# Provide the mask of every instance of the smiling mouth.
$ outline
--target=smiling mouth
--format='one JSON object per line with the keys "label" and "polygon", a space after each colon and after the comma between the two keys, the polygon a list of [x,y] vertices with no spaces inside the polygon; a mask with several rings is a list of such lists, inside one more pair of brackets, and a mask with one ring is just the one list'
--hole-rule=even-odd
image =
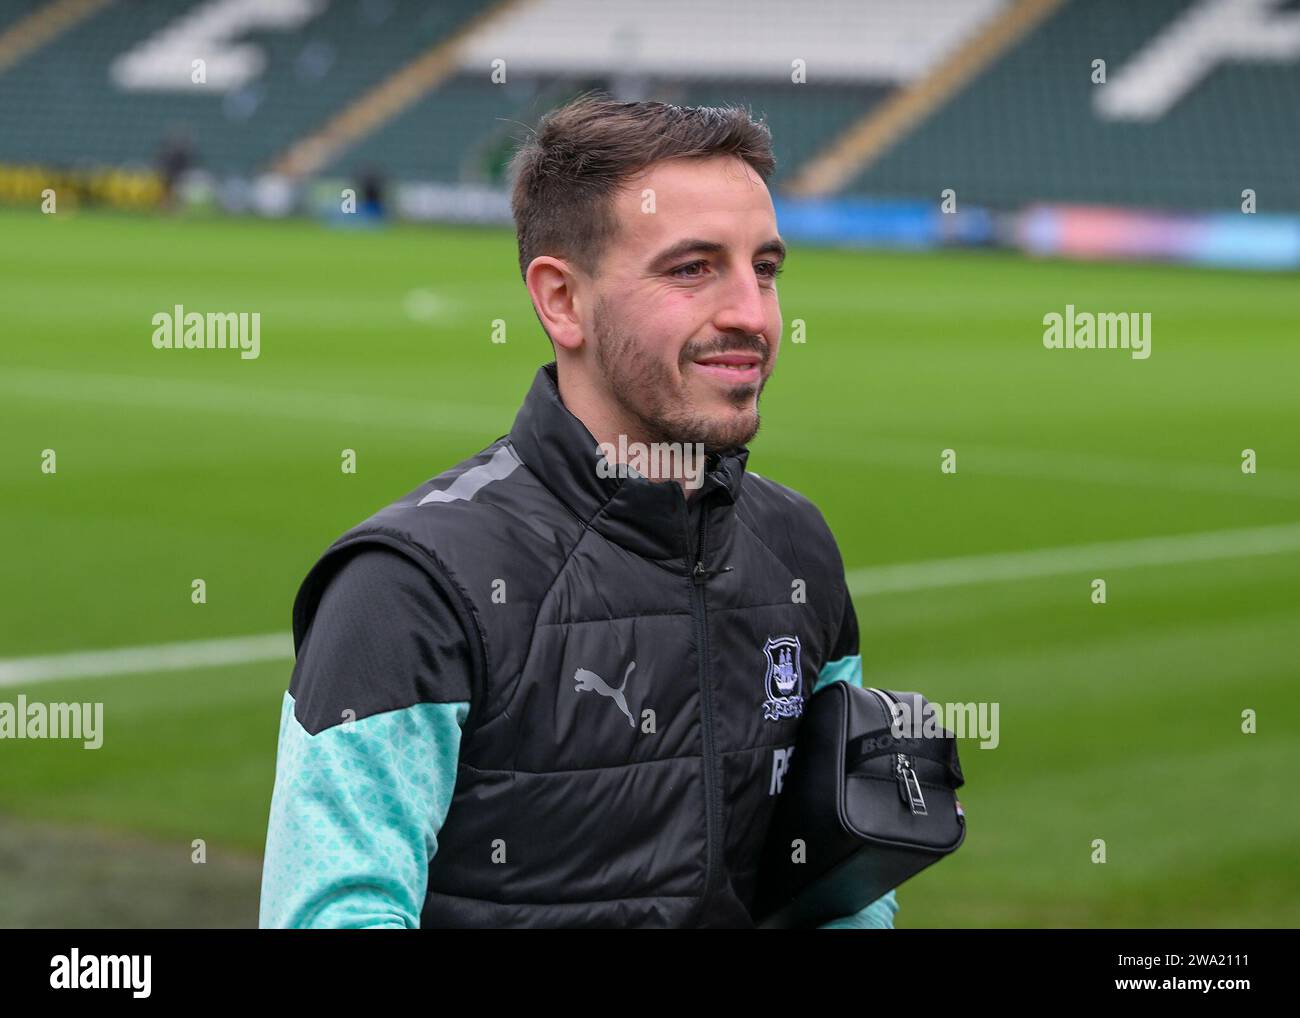
{"label": "smiling mouth", "polygon": [[697,359],[692,362],[701,373],[729,385],[741,385],[756,382],[761,374],[763,359],[761,355],[753,352],[731,352],[711,355]]}

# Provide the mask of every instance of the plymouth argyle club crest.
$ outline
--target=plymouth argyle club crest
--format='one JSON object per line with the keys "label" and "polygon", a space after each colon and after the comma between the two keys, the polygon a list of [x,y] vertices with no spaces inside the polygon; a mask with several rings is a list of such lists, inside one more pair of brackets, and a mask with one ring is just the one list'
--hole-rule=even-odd
{"label": "plymouth argyle club crest", "polygon": [[801,656],[798,636],[768,637],[763,649],[767,660],[765,682],[767,697],[764,703],[764,717],[771,720],[802,715],[803,710]]}

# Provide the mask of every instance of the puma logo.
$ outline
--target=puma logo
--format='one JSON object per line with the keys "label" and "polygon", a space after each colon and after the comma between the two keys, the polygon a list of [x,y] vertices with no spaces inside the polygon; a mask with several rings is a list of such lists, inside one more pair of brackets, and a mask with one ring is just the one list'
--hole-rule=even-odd
{"label": "puma logo", "polygon": [[619,708],[627,717],[630,725],[635,728],[636,723],[629,709],[623,692],[630,674],[635,667],[635,661],[631,661],[625,672],[622,685],[616,689],[611,687],[601,676],[589,670],[582,668],[577,669],[574,676],[576,691],[594,691],[613,700]]}

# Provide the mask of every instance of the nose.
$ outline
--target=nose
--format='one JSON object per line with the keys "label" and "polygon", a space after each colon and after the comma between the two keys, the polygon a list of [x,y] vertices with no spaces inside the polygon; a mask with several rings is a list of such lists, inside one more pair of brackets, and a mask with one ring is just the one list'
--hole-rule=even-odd
{"label": "nose", "polygon": [[768,298],[764,296],[758,277],[752,266],[747,265],[740,270],[732,274],[714,319],[714,326],[721,332],[741,331],[749,335],[763,335],[768,329],[769,310],[767,306]]}

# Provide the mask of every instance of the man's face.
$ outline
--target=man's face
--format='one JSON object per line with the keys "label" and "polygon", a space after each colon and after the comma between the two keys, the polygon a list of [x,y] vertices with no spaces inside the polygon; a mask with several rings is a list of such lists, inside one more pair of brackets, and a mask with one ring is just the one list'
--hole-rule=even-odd
{"label": "man's face", "polygon": [[663,160],[627,182],[611,201],[621,230],[601,260],[589,330],[608,395],[631,423],[651,441],[701,443],[711,452],[747,444],[759,430],[758,398],[774,367],[783,328],[774,276],[784,258],[769,190],[752,168],[734,156]]}

